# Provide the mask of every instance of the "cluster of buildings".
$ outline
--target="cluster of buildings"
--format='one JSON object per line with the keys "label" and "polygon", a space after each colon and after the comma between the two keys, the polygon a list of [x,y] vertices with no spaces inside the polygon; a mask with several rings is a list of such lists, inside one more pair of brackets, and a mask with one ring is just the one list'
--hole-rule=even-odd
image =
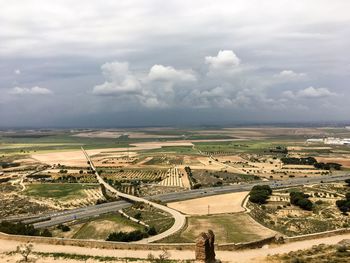
{"label": "cluster of buildings", "polygon": [[307,139],[306,143],[323,143],[327,145],[350,145],[350,138],[343,138],[327,137],[328,138],[314,139]]}

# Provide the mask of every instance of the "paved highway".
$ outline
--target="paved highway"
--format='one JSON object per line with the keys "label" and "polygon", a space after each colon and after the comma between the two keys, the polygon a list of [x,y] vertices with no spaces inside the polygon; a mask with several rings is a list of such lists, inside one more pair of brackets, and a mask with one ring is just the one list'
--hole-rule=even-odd
{"label": "paved highway", "polygon": [[168,207],[143,198],[130,195],[120,192],[104,181],[97,171],[91,159],[85,150],[81,147],[82,150],[91,168],[94,172],[96,176],[99,183],[105,186],[106,189],[113,193],[118,197],[133,202],[140,202],[148,204],[152,206],[168,213],[173,217],[175,221],[171,228],[159,234],[137,241],[137,243],[145,243],[157,241],[176,233],[182,229],[186,222],[186,217],[178,211],[174,209]]}
{"label": "paved highway", "polygon": [[[270,185],[271,188],[280,188],[308,184],[313,184],[322,182],[342,181],[346,179],[350,179],[350,175],[342,176],[328,176],[321,176],[310,178],[297,178],[281,181],[258,182],[246,184],[239,184],[213,188],[205,188],[174,193],[170,193],[146,197],[144,198],[147,199],[160,200],[164,202],[178,201],[213,195],[236,192],[249,191],[255,184],[265,184]],[[65,211],[61,212],[51,213],[25,220],[22,222],[29,223],[34,223],[34,227],[39,228],[52,226],[68,222],[75,220],[74,216],[78,219],[88,218],[102,214],[116,211],[122,208],[130,206],[131,204],[125,201],[117,201],[113,202]]]}

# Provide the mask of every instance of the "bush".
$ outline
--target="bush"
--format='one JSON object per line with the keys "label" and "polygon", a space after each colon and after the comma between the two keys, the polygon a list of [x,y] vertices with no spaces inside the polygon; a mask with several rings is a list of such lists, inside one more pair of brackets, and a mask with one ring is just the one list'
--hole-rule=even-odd
{"label": "bush", "polygon": [[350,192],[349,192],[347,193],[346,193],[345,197],[346,199],[337,200],[336,203],[337,206],[341,212],[346,213],[350,211]]}
{"label": "bush", "polygon": [[350,186],[350,179],[346,179],[345,182],[346,184],[347,182],[347,186]]}
{"label": "bush", "polygon": [[45,230],[41,231],[40,235],[44,237],[52,237],[52,233],[47,229],[43,229]]}
{"label": "bush", "polygon": [[267,185],[255,185],[250,192],[250,194],[249,201],[259,204],[265,204],[268,198],[272,193],[272,189]]}
{"label": "bush", "polygon": [[124,231],[110,233],[106,240],[109,241],[110,241],[129,242],[141,240],[141,239],[146,238],[149,236],[148,234],[139,230],[134,230],[136,231],[128,232],[122,232]]}
{"label": "bush", "polygon": [[302,165],[313,165],[317,163],[317,160],[313,157],[300,158],[290,157],[285,157],[280,160],[285,164]]}
{"label": "bush", "polygon": [[151,236],[158,234],[157,233],[157,232],[154,226],[152,226],[148,229],[147,230],[147,234]]}
{"label": "bush", "polygon": [[142,216],[140,212],[139,212],[135,214],[134,218],[138,220],[141,220],[142,218]]}
{"label": "bush", "polygon": [[57,229],[59,229],[63,232],[67,232],[70,231],[70,227],[66,225],[61,224],[57,226]]}
{"label": "bush", "polygon": [[343,253],[347,251],[347,247],[344,245],[340,245],[338,246],[337,247],[337,252]]}
{"label": "bush", "polygon": [[5,221],[1,221],[3,222],[0,222],[0,232],[1,232],[9,234],[18,235],[37,236],[43,236],[50,237],[52,236],[51,232],[47,229],[45,229],[42,231],[39,230],[34,228],[33,225],[25,224],[18,222],[20,223],[14,223]]}
{"label": "bush", "polygon": [[290,198],[291,204],[295,205],[305,210],[311,211],[313,206],[313,203],[307,198],[310,196],[301,192],[291,192],[290,194]]}

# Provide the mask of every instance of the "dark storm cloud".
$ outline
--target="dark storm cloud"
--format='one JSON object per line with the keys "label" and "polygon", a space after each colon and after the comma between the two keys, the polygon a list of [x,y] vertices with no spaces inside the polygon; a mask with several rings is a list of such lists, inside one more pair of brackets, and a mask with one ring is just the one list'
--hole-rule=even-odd
{"label": "dark storm cloud", "polygon": [[62,126],[155,125],[251,122],[328,120],[345,120],[350,112],[350,107],[347,102],[349,94],[350,67],[349,48],[350,36],[349,1],[328,1],[324,0],[296,1],[277,0],[267,1],[128,1],[48,1],[40,0],[16,1],[1,1],[0,22],[0,126]]}

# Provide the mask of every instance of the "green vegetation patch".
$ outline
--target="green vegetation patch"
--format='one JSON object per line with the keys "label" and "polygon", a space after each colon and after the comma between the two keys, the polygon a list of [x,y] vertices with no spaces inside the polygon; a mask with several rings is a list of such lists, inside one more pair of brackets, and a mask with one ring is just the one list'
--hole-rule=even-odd
{"label": "green vegetation patch", "polygon": [[95,189],[96,185],[79,184],[71,183],[61,184],[51,183],[43,184],[30,184],[26,186],[27,188],[25,194],[32,196],[39,197],[47,198],[62,199],[66,200],[76,198],[82,198],[86,196],[83,190],[86,189]]}
{"label": "green vegetation patch", "polygon": [[290,142],[290,141],[268,139],[264,140],[251,140],[233,141],[199,142],[194,142],[195,148],[200,150],[203,152],[225,152],[246,153],[244,152],[250,153],[254,152],[255,153],[266,153],[271,154],[271,149],[286,148]]}
{"label": "green vegetation patch", "polygon": [[255,224],[248,215],[241,213],[236,213],[234,214],[228,214],[204,216],[197,216],[189,217],[187,223],[187,227],[180,233],[167,238],[160,241],[166,243],[174,243],[181,242],[194,243],[196,239],[201,232],[205,232],[209,229],[213,229],[218,243],[232,243],[247,242],[255,240],[260,239],[264,230],[263,228],[259,229],[259,225]]}
{"label": "green vegetation patch", "polygon": [[136,223],[125,218],[118,214],[108,214],[106,215],[102,215],[95,219],[92,219],[82,225],[76,232],[73,236],[73,238],[80,239],[92,239],[105,240],[110,233],[118,231],[129,232],[137,230],[141,230],[145,227]]}
{"label": "green vegetation patch", "polygon": [[174,223],[174,218],[169,214],[163,211],[143,203],[136,203],[131,207],[130,207],[123,209],[125,213],[132,217],[133,217],[142,221],[147,224],[151,227],[154,227],[157,233],[160,233],[165,231],[171,227]]}

